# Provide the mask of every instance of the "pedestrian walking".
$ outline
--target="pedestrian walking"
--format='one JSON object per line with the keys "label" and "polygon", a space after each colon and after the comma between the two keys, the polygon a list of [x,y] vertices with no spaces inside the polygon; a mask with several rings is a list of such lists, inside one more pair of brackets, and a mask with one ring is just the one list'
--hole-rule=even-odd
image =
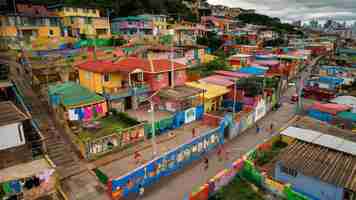
{"label": "pedestrian walking", "polygon": [[270,125],[270,133],[272,136],[274,129],[274,124],[272,122]]}
{"label": "pedestrian walking", "polygon": [[196,129],[194,127],[192,130],[192,138],[195,138],[196,136]]}
{"label": "pedestrian walking", "polygon": [[209,166],[209,161],[208,157],[205,157],[204,160],[204,169],[205,171],[208,170]]}
{"label": "pedestrian walking", "polygon": [[136,165],[139,164],[142,156],[139,152],[140,151],[135,151],[134,156],[134,158]]}
{"label": "pedestrian walking", "polygon": [[142,198],[144,194],[144,188],[140,183],[139,188],[139,198]]}
{"label": "pedestrian walking", "polygon": [[222,145],[220,145],[217,151],[217,153],[219,161],[222,161],[223,157],[223,149]]}
{"label": "pedestrian walking", "polygon": [[256,133],[259,134],[260,132],[260,127],[256,122]]}

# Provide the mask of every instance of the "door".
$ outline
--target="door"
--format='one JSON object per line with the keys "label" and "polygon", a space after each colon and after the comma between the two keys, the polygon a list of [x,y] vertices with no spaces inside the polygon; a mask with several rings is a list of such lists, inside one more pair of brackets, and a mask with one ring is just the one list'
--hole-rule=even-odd
{"label": "door", "polygon": [[132,109],[132,100],[131,95],[130,97],[126,97],[125,100],[125,110],[126,110]]}
{"label": "door", "polygon": [[355,192],[345,189],[344,190],[344,195],[343,200],[356,200],[356,196]]}

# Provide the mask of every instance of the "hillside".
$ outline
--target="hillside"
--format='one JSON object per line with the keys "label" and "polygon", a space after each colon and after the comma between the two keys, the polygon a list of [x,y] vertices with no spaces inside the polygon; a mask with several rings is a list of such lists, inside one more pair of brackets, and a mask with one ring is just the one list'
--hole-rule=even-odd
{"label": "hillside", "polygon": [[178,15],[182,17],[187,17],[191,16],[190,10],[183,4],[181,0],[29,0],[29,2],[43,4],[63,3],[65,4],[81,6],[95,6],[99,8],[104,11],[110,9],[114,16],[127,16],[141,14],[146,13],[163,14],[167,14],[169,13]]}
{"label": "hillside", "polygon": [[247,14],[242,14],[238,16],[238,19],[243,22],[246,23],[250,24],[267,26],[268,27],[272,27],[275,31],[283,33],[293,33],[300,34],[302,33],[294,29],[295,28],[291,25],[286,23],[282,23],[279,18],[274,18],[264,15],[253,13],[245,13]]}

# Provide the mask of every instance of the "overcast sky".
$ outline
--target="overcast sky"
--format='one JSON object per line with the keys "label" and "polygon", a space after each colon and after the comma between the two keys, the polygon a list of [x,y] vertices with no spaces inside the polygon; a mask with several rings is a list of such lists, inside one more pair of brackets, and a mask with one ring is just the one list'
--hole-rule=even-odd
{"label": "overcast sky", "polygon": [[279,17],[284,21],[305,20],[305,21],[313,19],[325,20],[330,19],[338,20],[343,21],[352,21],[356,20],[356,0],[208,0],[209,3],[214,4],[219,4],[226,5],[232,7],[239,7],[247,9],[256,9],[258,13],[265,14],[275,17]]}

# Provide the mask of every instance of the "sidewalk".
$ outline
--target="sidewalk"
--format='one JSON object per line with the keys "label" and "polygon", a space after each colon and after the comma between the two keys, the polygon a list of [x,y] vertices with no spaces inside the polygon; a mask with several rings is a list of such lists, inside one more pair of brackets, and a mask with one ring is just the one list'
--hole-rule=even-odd
{"label": "sidewalk", "polygon": [[[106,162],[100,161],[94,163],[98,166],[103,165],[99,169],[103,172],[110,177],[117,177],[125,174],[133,170],[143,164],[152,160],[153,154],[153,149],[151,141],[147,141],[149,146],[141,149],[137,147],[133,147],[127,151],[132,154],[130,154],[125,157],[112,161]],[[162,141],[159,143],[157,143],[157,157],[185,143],[186,143],[192,139],[192,129],[196,127],[196,134],[197,136],[211,129],[211,127],[202,124],[200,120],[186,125],[182,127],[169,132],[164,134],[167,136],[159,136],[163,138],[156,139]],[[133,154],[138,149],[142,157],[142,161],[140,164],[136,164],[134,159]],[[168,139],[170,132],[174,132],[174,138]],[[114,155],[112,156],[120,158],[119,156]]]}
{"label": "sidewalk", "polygon": [[[286,101],[280,109],[274,112],[271,112],[258,123],[261,128],[261,132],[257,134],[254,128],[248,130],[243,134],[232,140],[225,142],[224,149],[229,152],[229,159],[224,161],[220,161],[215,151],[209,154],[209,168],[206,172],[204,169],[204,164],[200,161],[198,164],[190,166],[170,177],[166,177],[162,179],[156,184],[151,187],[145,189],[145,195],[143,199],[148,200],[166,199],[173,200],[183,200],[186,195],[193,191],[195,187],[199,187],[205,183],[223,169],[230,165],[234,161],[238,159],[248,151],[272,136],[268,130],[271,123],[273,123],[276,131],[288,124],[289,121],[294,117],[295,105],[287,102]],[[285,95],[287,99],[295,92],[295,88],[290,88]]]}
{"label": "sidewalk", "polygon": [[[100,159],[87,164],[88,170],[86,171],[66,179],[63,182],[63,187],[70,200],[110,200],[105,190],[105,186],[100,183],[97,179],[96,176],[88,172],[97,167],[110,177],[117,177],[126,173],[140,166],[134,163],[133,154],[137,149],[139,151],[145,161],[151,160],[152,156],[152,143],[150,139],[138,145],[136,145],[119,152],[110,154]],[[193,127],[197,128],[197,136],[212,128],[204,125],[199,121],[197,121],[186,125],[173,131],[175,133],[173,137],[169,136],[169,132],[157,137],[156,136],[157,147],[159,155],[168,151],[192,139],[192,129]]]}

